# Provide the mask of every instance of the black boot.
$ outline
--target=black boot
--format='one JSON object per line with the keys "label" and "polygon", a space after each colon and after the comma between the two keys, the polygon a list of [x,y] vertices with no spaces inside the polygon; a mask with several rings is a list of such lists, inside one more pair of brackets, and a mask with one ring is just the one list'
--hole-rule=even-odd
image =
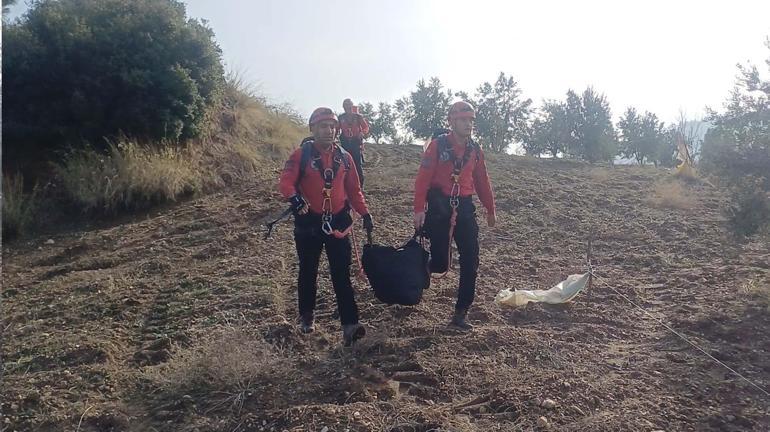
{"label": "black boot", "polygon": [[450,326],[455,327],[461,330],[465,331],[469,331],[473,329],[472,325],[466,322],[467,312],[468,314],[468,308],[462,308],[460,309],[456,309],[454,314],[450,322]]}
{"label": "black boot", "polygon": [[366,330],[364,326],[357,323],[353,324],[343,325],[343,342],[345,347],[349,347],[356,341],[360,339],[365,336]]}
{"label": "black boot", "polygon": [[300,316],[300,331],[306,334],[314,332],[314,316],[312,312],[306,313]]}

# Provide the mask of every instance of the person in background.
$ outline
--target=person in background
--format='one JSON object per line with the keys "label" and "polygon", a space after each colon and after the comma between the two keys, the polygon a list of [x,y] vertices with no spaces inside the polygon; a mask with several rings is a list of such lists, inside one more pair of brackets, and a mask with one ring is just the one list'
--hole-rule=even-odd
{"label": "person in background", "polygon": [[364,183],[363,165],[364,139],[369,135],[369,125],[367,121],[358,111],[358,107],[354,105],[350,98],[343,101],[344,113],[339,116],[340,128],[340,141],[341,145],[353,158],[361,187]]}

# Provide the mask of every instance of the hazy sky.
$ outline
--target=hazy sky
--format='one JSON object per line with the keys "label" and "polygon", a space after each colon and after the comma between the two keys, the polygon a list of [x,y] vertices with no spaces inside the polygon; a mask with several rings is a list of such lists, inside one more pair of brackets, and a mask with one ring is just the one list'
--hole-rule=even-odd
{"label": "hazy sky", "polygon": [[[500,71],[514,75],[523,90],[538,105],[543,98],[563,98],[568,88],[582,90],[589,84],[607,95],[616,118],[628,105],[655,112],[665,121],[674,121],[682,109],[692,117],[702,114],[706,105],[720,108],[735,80],[737,63],[750,61],[762,67],[770,52],[763,44],[770,32],[770,1],[545,1],[353,0],[345,1],[277,0],[187,0],[189,16],[208,19],[223,50],[227,67],[241,72],[274,102],[289,102],[306,116],[315,106],[326,105],[340,111],[344,97],[359,101],[392,101],[413,89],[417,80],[437,75],[450,89],[474,92],[481,82],[494,80]],[[13,9],[16,15],[23,5]]]}

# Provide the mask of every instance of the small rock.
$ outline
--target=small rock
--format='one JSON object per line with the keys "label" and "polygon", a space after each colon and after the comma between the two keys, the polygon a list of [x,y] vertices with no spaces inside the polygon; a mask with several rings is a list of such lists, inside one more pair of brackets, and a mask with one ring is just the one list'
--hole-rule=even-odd
{"label": "small rock", "polygon": [[537,421],[537,426],[540,428],[544,428],[544,429],[549,427],[549,423],[546,417],[540,416]]}
{"label": "small rock", "polygon": [[571,388],[571,384],[567,381],[564,381],[562,384],[562,385],[565,390],[569,390]]}
{"label": "small rock", "polygon": [[488,411],[487,410],[486,406],[483,406],[483,405],[479,407],[479,412],[480,414],[484,414]]}
{"label": "small rock", "polygon": [[354,412],[353,416],[356,418],[359,418],[361,415],[359,411],[355,411],[357,412]]}
{"label": "small rock", "polygon": [[548,399],[543,400],[540,406],[546,409],[551,409],[555,408],[557,404],[556,403],[554,400],[550,399],[546,398]]}
{"label": "small rock", "polygon": [[736,420],[736,417],[733,415],[728,414],[728,415],[725,416],[725,418],[728,422],[732,422]]}
{"label": "small rock", "polygon": [[53,239],[49,239],[44,243],[47,245],[51,245],[55,244],[55,241]]}
{"label": "small rock", "polygon": [[321,430],[321,432],[328,432],[329,430],[330,429],[326,426],[324,426]]}

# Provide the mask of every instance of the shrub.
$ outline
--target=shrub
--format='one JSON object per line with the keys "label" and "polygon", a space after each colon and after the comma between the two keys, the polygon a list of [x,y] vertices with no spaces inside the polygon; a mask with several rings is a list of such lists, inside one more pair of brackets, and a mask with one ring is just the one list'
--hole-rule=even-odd
{"label": "shrub", "polygon": [[695,204],[695,200],[692,194],[687,192],[679,182],[672,182],[658,183],[655,188],[654,194],[647,201],[656,207],[672,209],[691,209]]}
{"label": "shrub", "polygon": [[18,174],[14,176],[8,175],[4,175],[2,181],[2,236],[3,240],[10,240],[22,234],[34,221],[39,199],[39,189],[36,184],[30,193],[25,193],[24,186],[24,180],[22,175]]}
{"label": "shrub", "polygon": [[55,164],[55,170],[67,196],[76,207],[84,212],[113,214],[120,210],[141,208],[156,203],[175,200],[183,195],[199,191],[203,183],[198,165],[200,156],[192,151],[170,146],[152,147],[142,146],[133,141],[124,139],[115,144],[110,144],[107,153],[91,148],[74,150],[59,164]]}
{"label": "shrub", "polygon": [[732,202],[727,211],[728,215],[728,223],[733,233],[740,238],[749,237],[761,231],[770,231],[770,199],[767,192],[763,188],[764,179],[751,176],[748,176],[735,184],[731,189]]}
{"label": "shrub", "polygon": [[146,377],[165,394],[177,399],[185,395],[212,396],[217,406],[229,406],[239,409],[243,402],[250,392],[257,392],[264,380],[270,380],[287,371],[287,360],[271,345],[264,340],[239,327],[227,327],[207,333],[198,343],[191,347],[178,349],[164,365],[146,371]]}
{"label": "shrub", "polygon": [[104,137],[115,137],[122,133],[142,141],[166,142],[200,136],[205,127],[208,112],[220,100],[224,79],[221,51],[214,40],[214,34],[205,24],[187,18],[184,3],[173,0],[40,0],[32,3],[27,15],[3,28],[3,96],[4,100],[3,125],[5,157],[11,159],[45,157],[53,161],[54,152],[70,146],[80,147],[85,142],[105,149]]}

